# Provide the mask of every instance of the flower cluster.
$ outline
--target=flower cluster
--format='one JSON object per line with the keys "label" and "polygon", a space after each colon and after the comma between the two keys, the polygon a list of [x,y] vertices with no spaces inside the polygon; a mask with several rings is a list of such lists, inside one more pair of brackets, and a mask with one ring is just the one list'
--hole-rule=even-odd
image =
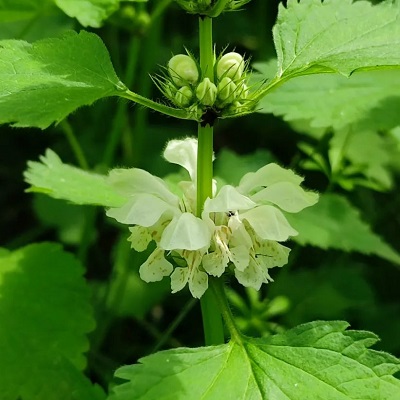
{"label": "flower cluster", "polygon": [[140,169],[119,169],[111,171],[108,181],[128,199],[122,207],[109,209],[106,214],[124,224],[131,225],[129,241],[135,250],[144,251],[153,240],[157,247],[140,267],[140,277],[147,282],[159,281],[166,276],[171,276],[171,287],[173,294],[188,285],[193,297],[200,298],[208,287],[208,275],[219,277],[226,271],[233,271],[236,278],[243,286],[259,289],[262,284],[272,280],[268,269],[286,264],[290,249],[279,243],[297,234],[285,217],[284,212],[295,213],[317,202],[318,196],[301,188],[302,178],[276,164],[269,164],[255,172],[246,174],[237,187],[225,185],[218,190],[214,184],[214,197],[206,200],[201,217],[196,217],[196,181],[197,139],[188,138],[184,140],[171,140],[163,153],[167,161],[180,165],[188,171],[191,180],[179,182],[179,190],[170,188],[163,180]]}
{"label": "flower cluster", "polygon": [[189,113],[194,113],[200,117],[208,109],[213,109],[216,115],[226,116],[239,113],[251,111],[254,107],[255,103],[251,99],[249,88],[247,84],[248,72],[247,64],[239,53],[233,52],[228,52],[219,56],[212,67],[213,69],[213,77],[212,81],[209,77],[202,77],[203,73],[194,57],[190,54],[177,54],[170,59],[164,76],[155,77],[155,82],[166,97],[177,107],[187,109]]}

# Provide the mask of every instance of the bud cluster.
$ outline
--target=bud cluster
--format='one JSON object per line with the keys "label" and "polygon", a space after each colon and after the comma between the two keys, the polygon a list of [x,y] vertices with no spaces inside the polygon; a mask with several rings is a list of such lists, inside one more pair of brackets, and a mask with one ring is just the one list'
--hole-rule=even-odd
{"label": "bud cluster", "polygon": [[212,17],[218,16],[221,12],[230,11],[234,11],[240,9],[244,5],[251,1],[251,0],[192,0],[175,0],[180,6],[182,8],[189,13],[194,14],[202,15]]}
{"label": "bud cluster", "polygon": [[199,65],[195,58],[190,54],[179,54],[172,57],[169,61],[164,76],[155,78],[155,82],[163,93],[173,104],[179,108],[187,109],[189,113],[194,113],[199,116],[203,115],[208,109],[213,109],[216,115],[227,116],[248,111],[253,108],[254,102],[250,101],[249,94],[249,88],[247,84],[248,71],[247,64],[239,53],[233,52],[228,52],[219,56],[214,63],[212,78],[204,77]]}

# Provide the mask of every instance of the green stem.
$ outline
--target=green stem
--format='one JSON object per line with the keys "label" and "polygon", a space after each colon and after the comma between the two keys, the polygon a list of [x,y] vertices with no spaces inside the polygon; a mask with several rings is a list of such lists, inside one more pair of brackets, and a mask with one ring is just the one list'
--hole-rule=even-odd
{"label": "green stem", "polygon": [[242,341],[243,336],[236,325],[234,318],[227,300],[227,297],[225,293],[223,283],[221,279],[214,278],[210,279],[210,284],[211,292],[213,293],[225,323],[225,324],[229,331],[232,340],[238,343]]}
{"label": "green stem", "polygon": [[200,217],[202,212],[204,203],[207,198],[212,198],[212,190],[213,168],[212,161],[213,163],[213,127],[207,125],[203,128],[199,123],[198,128],[198,146],[197,169],[197,216]]}
{"label": "green stem", "polygon": [[209,14],[210,17],[216,17],[218,16],[225,10],[226,6],[230,0],[218,0],[217,2],[212,9]]}
{"label": "green stem", "polygon": [[62,120],[59,125],[66,137],[71,147],[74,154],[79,165],[82,169],[87,170],[89,169],[88,163],[86,159],[83,151],[77,139],[71,126],[67,120],[67,119]]}
{"label": "green stem", "polygon": [[[199,123],[198,128],[197,178],[197,216],[200,218],[205,200],[212,197],[213,159],[213,127],[209,125],[203,126]],[[224,343],[224,333],[221,314],[214,294],[211,290],[207,290],[201,298],[201,306],[205,339],[205,345],[215,345]],[[214,58],[212,36],[212,22],[210,17],[199,18],[200,65],[204,76],[213,81],[213,70]]]}
{"label": "green stem", "polygon": [[212,34],[212,19],[208,17],[204,17],[199,19],[199,36],[200,58],[200,66],[203,76],[203,78],[207,77],[214,83],[214,70],[213,66],[214,62],[214,56]]}
{"label": "green stem", "polygon": [[113,94],[127,99],[149,108],[159,112],[166,115],[179,119],[192,120],[197,120],[193,114],[189,114],[186,110],[170,107],[160,103],[154,101],[133,92],[127,89],[123,91],[117,91]]}
{"label": "green stem", "polygon": [[172,322],[168,327],[163,333],[155,347],[153,349],[151,353],[155,353],[169,340],[173,333],[177,328],[189,312],[194,306],[197,302],[197,299],[192,298],[190,301],[185,304],[179,314]]}
{"label": "green stem", "polygon": [[[203,295],[200,300],[203,323],[203,327],[205,340],[205,343],[207,346],[223,344],[225,340],[221,314],[214,294],[209,288]],[[211,277],[208,278],[211,280]]]}

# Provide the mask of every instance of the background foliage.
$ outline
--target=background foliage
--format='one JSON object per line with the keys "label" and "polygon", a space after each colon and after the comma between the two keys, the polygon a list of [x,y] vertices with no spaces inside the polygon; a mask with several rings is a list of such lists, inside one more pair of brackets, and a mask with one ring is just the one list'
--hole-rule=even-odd
{"label": "background foliage", "polygon": [[[305,176],[307,186],[323,193],[319,205],[301,214],[302,219],[290,221],[302,233],[291,245],[290,265],[273,272],[274,283],[263,287],[260,293],[241,289],[232,283],[229,296],[241,328],[247,333],[268,337],[272,333],[280,333],[298,324],[317,319],[339,319],[349,321],[353,329],[372,330],[383,340],[375,347],[400,356],[400,300],[398,286],[400,275],[399,215],[400,139],[398,115],[400,78],[398,71],[360,73],[350,80],[338,75],[305,76],[287,83],[261,103],[261,113],[239,119],[218,121],[215,134],[216,174],[229,183],[237,183],[240,176],[271,161],[290,167]],[[87,346],[66,339],[68,354],[57,355],[57,362],[65,367],[66,378],[83,369],[92,380],[106,389],[116,368],[123,364],[131,364],[158,349],[182,346],[201,346],[203,339],[199,305],[185,292],[170,296],[168,282],[147,285],[139,279],[137,271],[147,254],[132,253],[126,240],[127,233],[106,219],[101,208],[79,207],[36,194],[26,194],[23,176],[27,160],[37,160],[50,146],[65,162],[86,167],[81,159],[75,157],[71,133],[75,131],[91,170],[103,173],[113,166],[137,166],[160,176],[177,173],[159,157],[167,139],[194,135],[195,124],[175,120],[110,97],[79,109],[64,122],[45,130],[0,126],[0,178],[2,185],[0,197],[0,246],[7,250],[1,256],[17,259],[25,252],[34,252],[39,265],[41,254],[47,247],[61,253],[59,246],[28,247],[33,242],[59,242],[77,257],[73,291],[80,290],[82,267],[90,286],[90,300],[98,327],[91,333],[87,367],[79,358]],[[82,13],[67,1],[0,1],[0,39],[23,39],[29,41],[55,36],[69,29],[93,31],[100,36],[108,48],[117,75],[132,90],[155,99],[160,97],[149,77],[174,54],[181,52],[184,45],[195,52],[197,44],[197,21],[195,16],[184,16],[172,1],[151,0],[147,3],[114,1],[106,10],[94,10],[84,18],[72,19]],[[269,59],[276,57],[272,39],[272,27],[276,19],[278,1],[252,0],[243,12],[225,14],[215,24],[215,41],[221,51],[226,45],[252,57],[255,69],[265,77],[270,73]],[[42,271],[50,288],[68,272],[61,267],[60,276]],[[83,381],[79,390],[89,390],[92,396],[101,396],[99,389]],[[14,327],[37,335],[35,324]],[[90,329],[90,322],[83,322],[82,335]],[[88,305],[88,293],[81,293],[81,301]],[[0,331],[0,350],[7,341]],[[79,105],[96,100],[96,93]],[[4,281],[14,275],[6,270]],[[42,358],[55,357],[51,351]],[[0,362],[1,373],[7,367]],[[37,126],[48,126],[47,120]]]}

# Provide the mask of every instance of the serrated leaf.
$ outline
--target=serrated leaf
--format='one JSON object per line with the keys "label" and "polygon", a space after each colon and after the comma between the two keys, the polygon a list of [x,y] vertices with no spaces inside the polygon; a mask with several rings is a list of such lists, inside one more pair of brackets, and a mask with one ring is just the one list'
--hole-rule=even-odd
{"label": "serrated leaf", "polygon": [[385,1],[375,6],[366,1],[338,0],[288,0],[287,8],[280,4],[277,22],[273,29],[274,41],[278,58],[278,77],[287,77],[319,72],[338,72],[345,75],[349,75],[354,71],[360,69],[393,66],[400,66],[400,1]]}
{"label": "serrated leaf", "polygon": [[400,265],[400,255],[371,230],[370,226],[361,219],[359,211],[346,200],[348,199],[336,194],[322,194],[317,204],[297,214],[285,214],[290,223],[300,234],[292,239],[304,246],[308,244],[325,249],[336,249],[344,251],[356,251],[365,254],[370,254],[375,255]]}
{"label": "serrated leaf", "polygon": [[25,181],[31,185],[30,191],[44,193],[54,198],[66,200],[76,204],[80,204],[99,205],[107,207],[119,207],[124,203],[125,198],[117,193],[106,181],[105,176],[83,170],[63,163],[56,153],[48,149],[45,155],[40,158],[41,162],[28,161],[28,168],[24,173]]}
{"label": "serrated leaf", "polygon": [[0,258],[0,377],[0,390],[2,400],[60,400],[102,400],[104,396],[99,388],[93,386],[81,372],[85,366],[84,352],[88,350],[86,335],[94,326],[89,299],[90,294],[82,277],[83,269],[80,263],[71,255],[61,250],[60,246],[53,244],[35,244],[9,253]]}
{"label": "serrated leaf", "polygon": [[[320,74],[298,77],[280,86],[260,101],[258,111],[264,113],[272,113],[277,116],[281,116],[287,121],[308,120],[312,128],[327,128],[340,129],[349,125],[354,125],[356,129],[365,129],[372,130],[389,129],[400,124],[399,108],[400,104],[400,70],[386,70],[384,71],[367,71],[353,75],[348,78],[338,74]],[[269,64],[255,64],[256,69],[261,70]],[[381,118],[376,114],[381,113]]]}
{"label": "serrated leaf", "polygon": [[59,122],[72,112],[81,106],[88,105],[101,98],[113,95],[124,88],[115,73],[106,48],[100,38],[94,34],[83,31],[79,33],[69,32],[58,38],[44,39],[31,44],[24,41],[14,40],[6,40],[0,41],[0,79],[2,83],[0,87],[0,123],[12,123],[16,126],[23,127],[31,126],[44,129],[54,122]]}
{"label": "serrated leaf", "polygon": [[302,400],[306,399],[319,400],[400,400],[400,382],[390,375],[399,370],[399,360],[388,354],[366,349],[377,341],[377,337],[372,333],[359,331],[346,331],[348,324],[344,322],[325,322],[319,321],[301,325],[282,334],[262,339],[241,338],[239,342],[233,341],[225,345],[195,349],[175,349],[154,354],[140,360],[141,364],[123,367],[116,371],[116,376],[128,381],[116,387],[108,400],[156,400],[176,399],[181,400],[209,400],[224,399],[247,400]]}

